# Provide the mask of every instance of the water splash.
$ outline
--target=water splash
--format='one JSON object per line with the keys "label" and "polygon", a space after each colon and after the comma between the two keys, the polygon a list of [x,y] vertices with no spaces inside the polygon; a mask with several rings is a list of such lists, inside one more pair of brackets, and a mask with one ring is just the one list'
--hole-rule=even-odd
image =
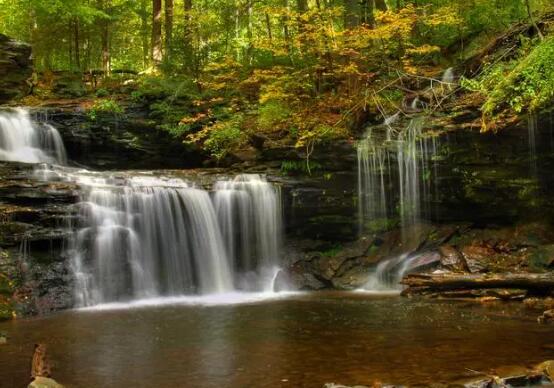
{"label": "water splash", "polygon": [[27,111],[21,108],[10,111],[0,113],[0,160],[33,163],[50,163],[64,165],[67,163],[66,153],[63,142],[59,133],[54,127],[48,124],[43,124],[33,123]]}
{"label": "water splash", "polygon": [[453,67],[448,67],[444,72],[442,76],[441,81],[444,83],[450,84],[454,84],[456,79],[455,72]]}
{"label": "water splash", "polygon": [[369,276],[368,280],[362,289],[374,291],[400,291],[404,288],[400,283],[402,279],[406,274],[425,267],[429,267],[440,260],[440,255],[435,252],[420,252],[413,254],[405,253],[395,257],[379,262],[374,271]]}

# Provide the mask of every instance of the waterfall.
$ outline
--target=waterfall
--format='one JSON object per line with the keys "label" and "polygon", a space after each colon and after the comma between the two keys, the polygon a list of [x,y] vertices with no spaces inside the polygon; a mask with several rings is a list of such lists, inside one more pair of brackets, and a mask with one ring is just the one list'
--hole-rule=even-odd
{"label": "waterfall", "polygon": [[[401,225],[402,240],[406,241],[412,226],[417,224],[422,219],[431,215],[430,203],[436,192],[436,186],[431,184],[436,178],[436,163],[438,141],[436,137],[424,132],[424,119],[415,117],[405,126],[398,129],[390,126],[370,128],[363,139],[358,144],[357,152],[358,158],[358,213],[360,232],[376,229],[397,222]],[[390,284],[395,284],[409,267],[410,258],[404,255],[380,263],[371,276],[366,288],[375,289],[390,288]]]}
{"label": "waterfall", "polygon": [[67,243],[66,255],[69,259],[75,282],[75,297],[77,306],[89,306],[107,303],[170,296],[221,294],[233,291],[272,291],[272,283],[279,263],[282,234],[282,215],[280,190],[260,175],[240,175],[232,179],[215,181],[211,192],[185,179],[152,175],[148,173],[110,172],[103,173],[67,167],[63,142],[57,130],[50,125],[33,123],[27,111],[19,109],[0,114],[0,159],[36,163],[34,177],[41,180],[74,182],[82,188],[80,201],[72,211],[68,227],[73,232]]}
{"label": "waterfall", "polygon": [[[273,276],[273,268],[278,265],[280,254],[281,238],[281,216],[282,212],[279,192],[258,175],[240,175],[231,180],[217,182],[214,186],[215,191],[214,204],[224,239],[226,249],[234,266],[248,276],[259,269],[264,272],[263,277]],[[248,288],[252,286],[252,279],[243,279],[241,287]],[[271,286],[271,282],[264,281],[266,288]]]}
{"label": "waterfall", "polygon": [[67,161],[66,154],[63,142],[59,133],[54,127],[48,124],[38,124],[31,121],[29,114],[26,110],[19,108],[12,111],[4,112],[0,113],[0,160],[24,162],[29,163],[48,163],[64,165]]}
{"label": "waterfall", "polygon": [[213,194],[184,180],[136,176],[124,177],[106,177],[80,173],[69,174],[69,179],[77,181],[86,189],[80,207],[79,223],[69,249],[76,281],[76,298],[79,305],[84,306],[162,296],[223,293],[236,290],[261,291],[270,289],[271,279],[278,264],[281,233],[281,210],[279,190],[258,175],[241,175],[232,180],[215,182]]}
{"label": "waterfall", "polygon": [[437,154],[437,141],[435,137],[423,134],[424,119],[417,118],[411,120],[407,126],[397,131],[393,128],[386,128],[386,135],[379,135],[375,133],[375,129],[369,129],[365,136],[358,144],[357,150],[358,160],[358,210],[359,220],[362,230],[367,222],[398,217],[402,226],[406,227],[417,223],[421,218],[423,214],[428,215],[430,211],[428,204],[434,192],[431,182],[436,172],[436,166],[432,164]]}

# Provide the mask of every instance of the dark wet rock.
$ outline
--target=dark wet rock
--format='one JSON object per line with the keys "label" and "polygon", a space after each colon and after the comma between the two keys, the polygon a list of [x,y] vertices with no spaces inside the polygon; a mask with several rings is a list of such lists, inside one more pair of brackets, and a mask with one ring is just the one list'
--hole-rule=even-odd
{"label": "dark wet rock", "polygon": [[313,274],[302,269],[298,266],[293,266],[285,270],[283,270],[278,273],[274,283],[274,291],[278,292],[283,291],[312,290],[320,290],[329,287],[313,275]]}
{"label": "dark wet rock", "polygon": [[439,247],[439,252],[441,255],[441,265],[446,269],[457,272],[463,272],[468,270],[466,263],[463,257],[459,251],[454,247],[450,245],[446,244]]}
{"label": "dark wet rock", "polygon": [[489,247],[475,244],[474,245],[466,246],[462,248],[462,254],[467,268],[470,273],[486,272],[487,268],[487,261],[495,255],[495,251]]}
{"label": "dark wet rock", "polygon": [[15,312],[19,315],[43,314],[53,311],[70,308],[73,304],[72,285],[73,281],[68,260],[63,254],[65,242],[71,232],[67,227],[72,217],[76,216],[76,209],[72,206],[78,199],[78,187],[73,184],[60,182],[46,183],[32,178],[32,164],[0,162],[0,278],[10,279],[12,286],[9,291],[0,296],[5,301],[0,300],[0,309],[5,317],[10,317]]}
{"label": "dark wet rock", "polygon": [[0,104],[8,102],[13,99],[19,98],[28,94],[30,90],[30,85],[28,81],[31,77],[32,73],[31,46],[25,43],[17,41],[6,36],[0,33]]}
{"label": "dark wet rock", "polygon": [[56,96],[64,98],[72,98],[81,97],[86,94],[86,90],[85,85],[83,81],[83,76],[82,72],[62,71],[55,71],[52,75],[52,92],[56,94]]}
{"label": "dark wet rock", "polygon": [[197,149],[185,145],[182,140],[171,136],[168,132],[158,128],[157,122],[150,119],[148,110],[140,107],[122,105],[124,112],[119,114],[105,112],[97,115],[94,119],[90,117],[85,109],[78,104],[70,102],[37,108],[32,111],[37,120],[46,121],[58,129],[64,141],[70,163],[86,166],[90,168],[99,170],[112,169],[142,169],[183,168],[200,167],[204,158]]}

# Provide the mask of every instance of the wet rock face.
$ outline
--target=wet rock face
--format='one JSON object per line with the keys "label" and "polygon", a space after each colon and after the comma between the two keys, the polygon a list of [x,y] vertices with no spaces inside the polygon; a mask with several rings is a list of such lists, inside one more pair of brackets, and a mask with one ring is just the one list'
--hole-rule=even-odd
{"label": "wet rock face", "polygon": [[25,43],[14,40],[0,33],[0,104],[8,102],[13,99],[26,95],[29,91],[30,87],[27,81],[32,74],[31,46]]}
{"label": "wet rock face", "polygon": [[68,159],[73,163],[97,170],[120,169],[155,169],[188,168],[201,166],[203,158],[197,150],[186,147],[180,139],[173,138],[170,134],[156,128],[156,123],[149,120],[146,111],[129,107],[124,114],[100,113],[93,118],[78,104],[65,103],[59,106],[37,109],[32,112],[38,121],[45,121],[57,128],[63,139],[68,155]]}
{"label": "wet rock face", "polygon": [[[33,165],[11,162],[0,162],[0,289],[0,319],[9,319],[13,313],[20,315],[42,314],[57,310],[70,308],[73,304],[72,287],[72,277],[68,260],[63,254],[64,242],[70,232],[67,227],[75,213],[72,206],[78,199],[78,187],[70,183],[41,182],[31,177]],[[1,287],[2,279],[6,280],[7,287]]]}

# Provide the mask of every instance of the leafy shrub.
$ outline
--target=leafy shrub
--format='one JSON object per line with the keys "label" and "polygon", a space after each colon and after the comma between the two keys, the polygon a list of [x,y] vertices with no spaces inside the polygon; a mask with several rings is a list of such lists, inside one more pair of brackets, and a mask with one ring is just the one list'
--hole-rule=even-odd
{"label": "leafy shrub", "polygon": [[540,43],[525,57],[517,64],[514,69],[493,88],[483,108],[484,114],[491,114],[495,111],[497,106],[501,106],[505,101],[515,112],[519,113],[526,109],[533,111],[543,107],[554,99],[554,35]]}
{"label": "leafy shrub", "polygon": [[106,113],[110,113],[116,115],[121,115],[124,111],[122,107],[120,106],[118,102],[112,99],[100,99],[96,100],[87,113],[89,118],[92,120],[96,120],[99,114]]}
{"label": "leafy shrub", "polygon": [[257,120],[259,128],[263,130],[270,130],[279,125],[285,122],[289,117],[291,113],[288,107],[284,103],[275,100],[271,100],[260,106],[258,113],[258,120]]}
{"label": "leafy shrub", "polygon": [[101,88],[96,91],[95,95],[100,98],[109,96],[110,94],[110,93],[107,89],[103,88]]}

